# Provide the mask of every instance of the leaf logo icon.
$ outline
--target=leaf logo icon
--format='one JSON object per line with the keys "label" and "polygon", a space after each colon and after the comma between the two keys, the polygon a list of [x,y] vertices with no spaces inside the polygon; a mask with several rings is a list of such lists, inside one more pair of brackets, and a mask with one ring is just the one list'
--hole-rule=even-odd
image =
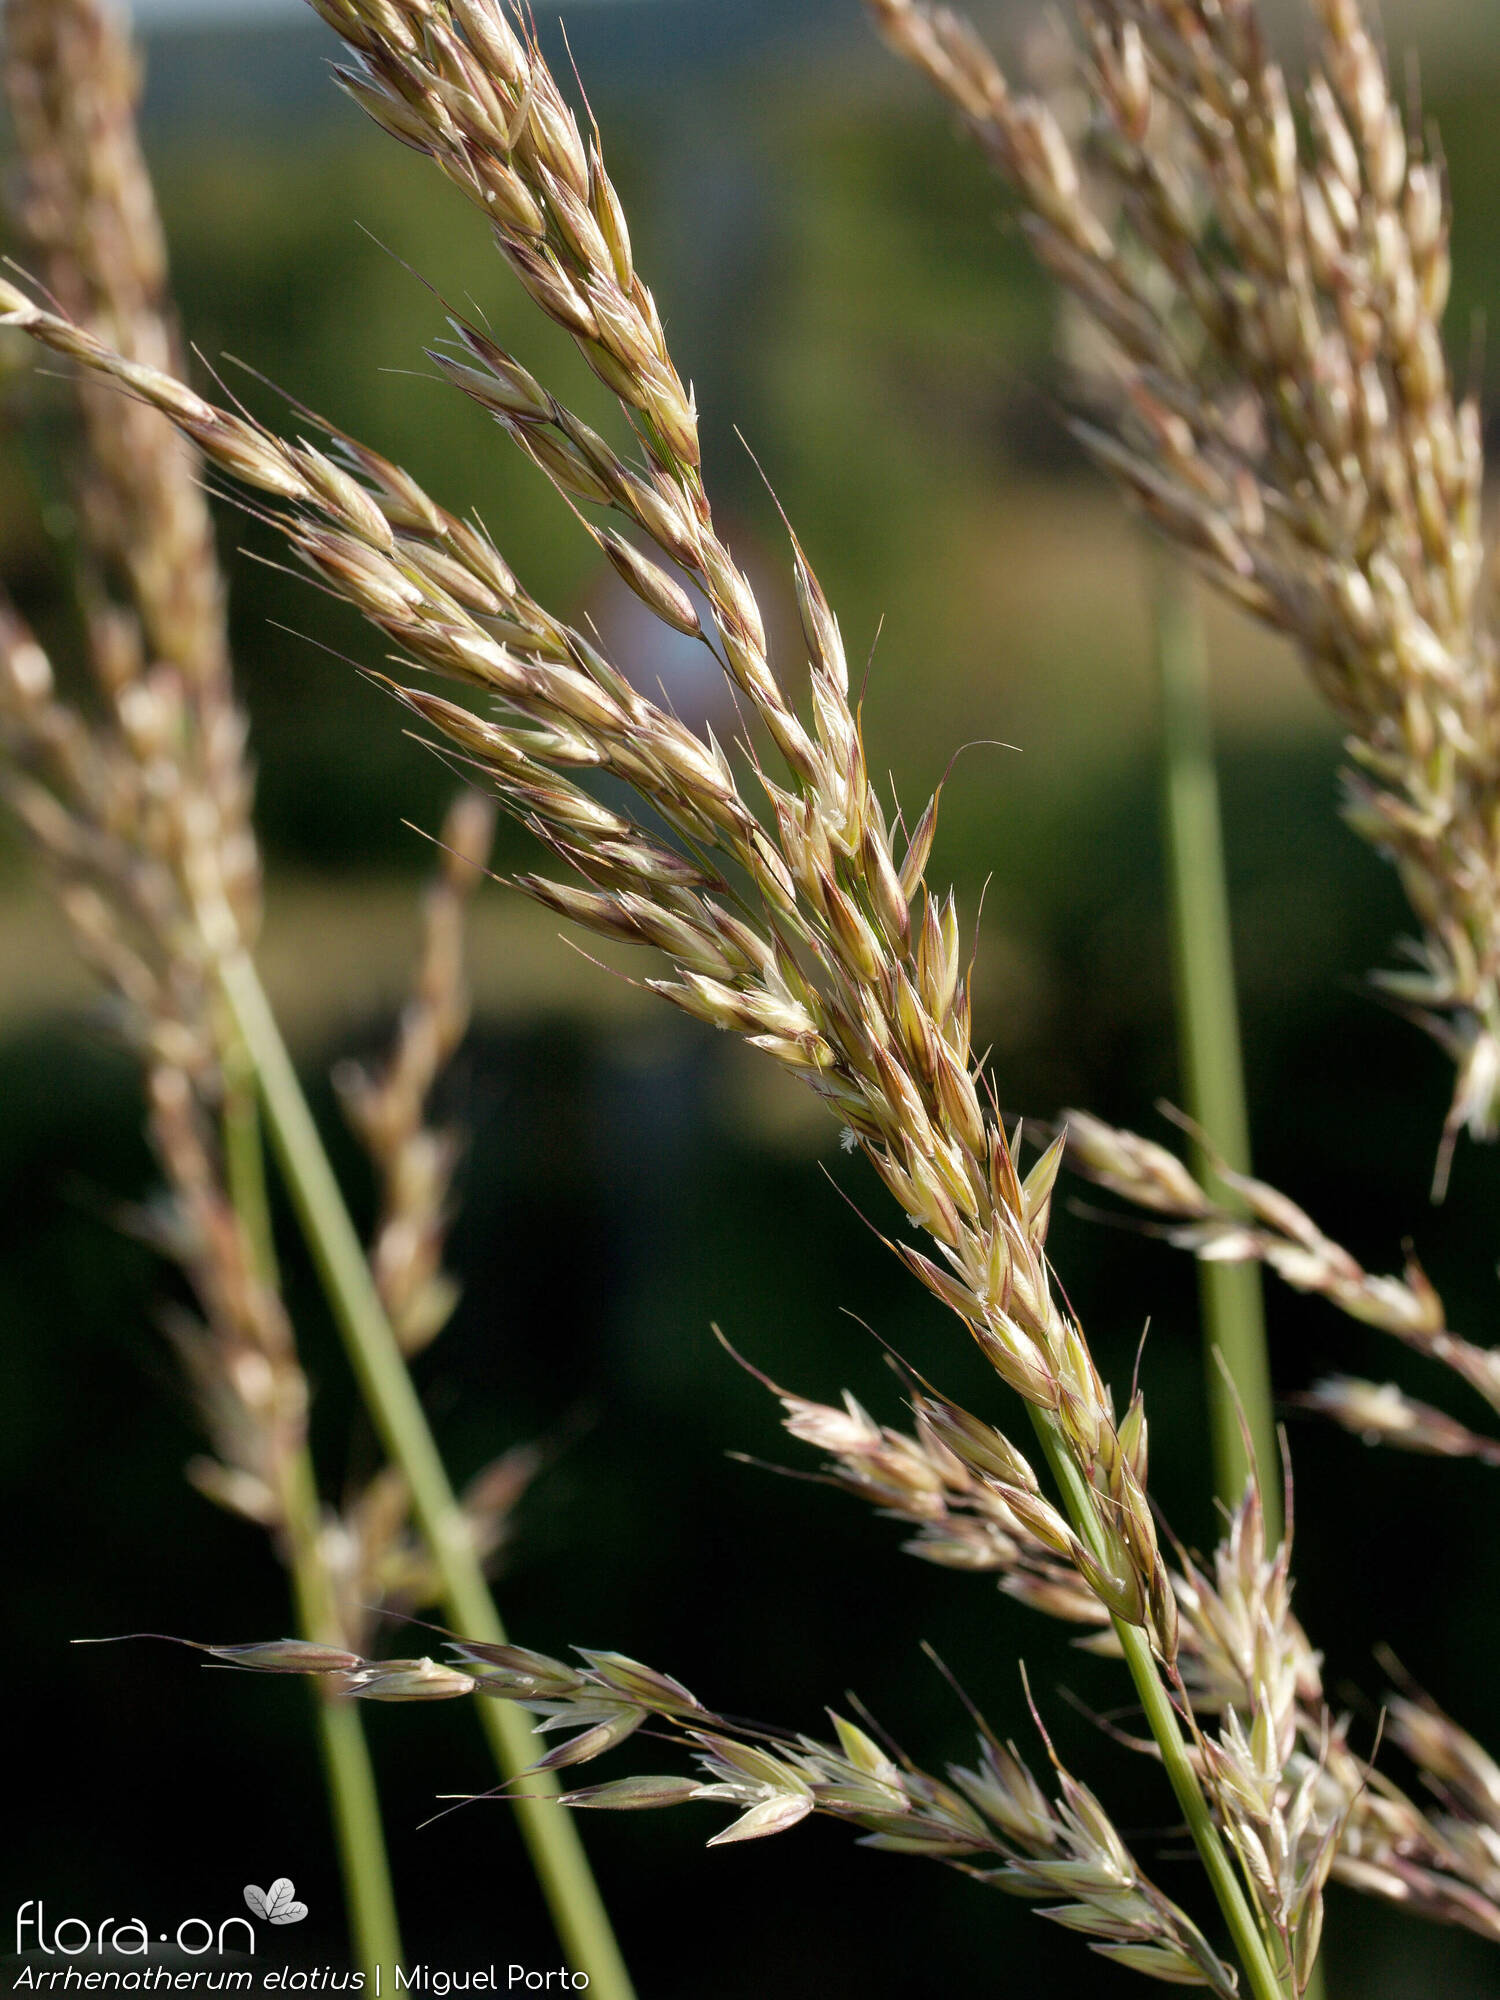
{"label": "leaf logo icon", "polygon": [[247,1885],[243,1892],[245,1903],[254,1915],[274,1925],[286,1925],[302,1921],[308,1913],[306,1904],[296,1899],[294,1886],[289,1878],[282,1877],[273,1881],[269,1889],[263,1890],[254,1885]]}

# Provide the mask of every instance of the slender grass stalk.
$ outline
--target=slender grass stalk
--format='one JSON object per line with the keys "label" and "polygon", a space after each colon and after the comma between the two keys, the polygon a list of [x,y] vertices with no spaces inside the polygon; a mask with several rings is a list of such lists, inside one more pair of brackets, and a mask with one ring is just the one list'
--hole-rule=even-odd
{"label": "slender grass stalk", "polygon": [[261,1280],[279,1289],[279,1273],[268,1195],[263,1142],[253,1064],[236,1036],[233,1047],[225,1050],[223,1058],[225,1085],[221,1124],[226,1183],[231,1202],[245,1232]]}
{"label": "slender grass stalk", "polygon": [[[400,1467],[410,1490],[414,1516],[431,1552],[449,1618],[464,1637],[502,1643],[505,1636],[458,1505],[264,990],[249,956],[237,952],[220,966],[224,993],[255,1068],[269,1133],[371,1416],[393,1463]],[[587,1974],[593,2000],[633,2000],[632,1986],[572,1818],[553,1803],[560,1788],[549,1774],[531,1773],[526,1778],[526,1794],[511,1801],[558,1934],[572,1967]],[[535,1742],[522,1715],[503,1704],[484,1702],[479,1713],[498,1766],[506,1781],[519,1777],[535,1760]]]}
{"label": "slender grass stalk", "polygon": [[[1286,1990],[1277,1976],[1235,1866],[1224,1846],[1188,1753],[1186,1742],[1144,1630],[1115,1616],[1112,1621],[1149,1728],[1223,1916],[1253,2000],[1287,2000]],[[1033,1406],[1030,1412],[1038,1439],[1077,1533],[1096,1557],[1108,1564],[1109,1552],[1099,1532],[1096,1510],[1080,1472],[1049,1419]]]}
{"label": "slender grass stalk", "polygon": [[[1156,654],[1161,687],[1164,814],[1181,1074],[1188,1110],[1225,1166],[1241,1174],[1250,1172],[1250,1147],[1206,654],[1200,613],[1189,578],[1170,559],[1157,559],[1155,587]],[[1254,1262],[1199,1261],[1199,1289],[1217,1496],[1228,1507],[1236,1506],[1250,1468],[1244,1432],[1252,1442],[1269,1539],[1276,1541],[1282,1532],[1281,1486],[1266,1338],[1261,1270]],[[1236,1212],[1243,1206],[1216,1173],[1206,1147],[1194,1142],[1196,1176]]]}
{"label": "slender grass stalk", "polygon": [[[1232,1171],[1249,1173],[1251,1156],[1207,657],[1201,614],[1190,579],[1170,557],[1156,560],[1155,615],[1157,662],[1162,694],[1163,794],[1180,1058],[1190,1113]],[[1244,1432],[1252,1439],[1268,1540],[1277,1542],[1284,1529],[1261,1269],[1258,1263],[1198,1260],[1198,1277],[1217,1497],[1229,1508],[1236,1506],[1249,1470]],[[1198,1173],[1235,1209],[1243,1207],[1196,1146]],[[1322,1964],[1310,1972],[1302,2000],[1325,2000]]]}
{"label": "slender grass stalk", "polygon": [[[357,1964],[365,1972],[369,1991],[378,1990],[374,1976],[378,1966],[389,1989],[401,1957],[401,1941],[375,1777],[357,1705],[319,1687],[314,1692],[320,1747],[334,1825],[351,1939]],[[338,1615],[318,1546],[319,1508],[311,1457],[305,1448],[288,1462],[280,1495],[288,1544],[287,1552],[300,1632],[309,1639],[334,1640],[338,1634]]]}
{"label": "slender grass stalk", "polygon": [[[316,1720],[354,1955],[372,1990],[378,1990],[377,1968],[392,1981],[401,1956],[399,1927],[376,1782],[358,1706],[319,1686],[314,1689]],[[260,1279],[275,1284],[277,1269],[254,1066],[242,1036],[232,1031],[224,1036],[225,1098],[221,1122],[228,1188],[235,1211],[250,1243]],[[298,1630],[306,1639],[336,1642],[340,1631],[338,1609],[319,1547],[320,1514],[315,1469],[306,1444],[286,1461],[279,1496],[286,1539],[285,1558],[292,1582]]]}

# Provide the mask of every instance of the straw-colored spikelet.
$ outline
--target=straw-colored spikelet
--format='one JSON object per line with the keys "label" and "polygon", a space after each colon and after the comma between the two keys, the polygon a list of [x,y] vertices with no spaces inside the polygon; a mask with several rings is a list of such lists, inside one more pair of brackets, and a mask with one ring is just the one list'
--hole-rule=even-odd
{"label": "straw-colored spikelet", "polygon": [[[1202,1735],[1201,1753],[1225,1794],[1224,1816],[1248,1862],[1267,1882],[1266,1901],[1282,1914],[1283,1949],[1294,1958],[1297,1932],[1304,1955],[1317,1940],[1322,1882],[1329,1871],[1354,1887],[1500,1942],[1500,1874],[1484,1827],[1494,1820],[1445,1798],[1445,1814],[1425,1814],[1385,1776],[1357,1757],[1347,1745],[1348,1725],[1325,1706],[1319,1659],[1290,1608],[1289,1544],[1266,1550],[1261,1506],[1253,1487],[1248,1489],[1208,1570],[1184,1557],[1171,1573],[1180,1611],[1180,1667]],[[1080,1643],[1092,1651],[1112,1652],[1117,1644],[1098,1601],[1057,1556],[1030,1509],[1011,1504],[1024,1473],[1013,1446],[993,1427],[923,1385],[911,1386],[912,1432],[881,1426],[849,1396],[840,1407],[820,1405],[765,1383],[783,1402],[787,1432],[824,1455],[823,1477],[917,1532],[904,1548],[922,1559],[996,1578],[1003,1591],[1045,1615],[1095,1629]],[[1426,1737],[1409,1731],[1396,1739],[1422,1770]],[[1273,1782],[1255,1757],[1256,1725],[1280,1775]],[[1483,1751],[1463,1737],[1476,1768],[1488,1768]]]}
{"label": "straw-colored spikelet", "polygon": [[[1259,1180],[1235,1174],[1218,1162],[1215,1171],[1245,1205],[1234,1214],[1215,1201],[1168,1149],[1077,1110],[1064,1117],[1069,1162],[1096,1182],[1152,1217],[1153,1230],[1204,1260],[1262,1262],[1296,1290],[1321,1296],[1347,1315],[1390,1335],[1415,1352],[1452,1370],[1500,1415],[1500,1348],[1483,1348],[1448,1330],[1444,1303],[1415,1259],[1410,1257],[1402,1276],[1370,1274],[1288,1197]],[[1381,1387],[1341,1377],[1325,1381],[1301,1400],[1371,1441],[1439,1455],[1500,1459],[1500,1446],[1424,1405],[1407,1400],[1392,1384]]]}
{"label": "straw-colored spikelet", "polygon": [[1381,977],[1451,1050],[1459,1071],[1449,1128],[1493,1137],[1500,1106],[1500,685],[1482,600],[1482,451],[1478,407],[1456,400],[1440,334],[1449,288],[1448,218],[1441,166],[1407,133],[1358,0],[1308,0],[1316,26],[1314,69],[1298,103],[1269,53],[1256,0],[1084,0],[1082,65],[1096,119],[1079,153],[1046,103],[1013,91],[971,24],[929,0],[867,0],[886,39],[949,99],[1021,202],[1027,241],[1107,340],[1113,391],[1103,428],[1079,427],[1094,455],[1225,593],[1297,642],[1316,684],[1349,732],[1348,821],[1396,863],[1422,932],[1413,969]]}
{"label": "straw-colored spikelet", "polygon": [[[467,915],[472,896],[486,872],[496,819],[491,801],[467,789],[454,799],[439,835],[440,861],[422,904],[420,942],[411,991],[386,1059],[377,1069],[349,1060],[336,1066],[333,1079],[350,1123],[369,1154],[378,1179],[379,1213],[370,1252],[371,1271],[398,1344],[408,1357],[423,1350],[442,1330],[458,1302],[459,1288],[442,1266],[462,1134],[428,1125],[432,1091],[465,1039],[470,1017],[466,960]],[[368,1644],[378,1610],[390,1614],[423,1609],[439,1600],[442,1591],[429,1551],[413,1526],[407,1482],[397,1465],[387,1464],[347,1497],[325,1538],[325,1552],[341,1605],[340,1629],[350,1644]],[[511,1513],[540,1469],[543,1455],[535,1445],[519,1445],[482,1469],[459,1496],[463,1525],[480,1560],[495,1558],[507,1538]]]}
{"label": "straw-colored spikelet", "polygon": [[470,1003],[465,983],[464,946],[466,906],[485,872],[493,837],[494,808],[480,793],[465,792],[453,802],[439,838],[441,866],[424,899],[420,951],[410,1002],[404,1010],[390,1056],[378,1073],[351,1061],[340,1065],[333,1076],[347,1117],[378,1169],[381,1209],[370,1261],[392,1328],[407,1356],[422,1350],[444,1326],[458,1301],[457,1286],[442,1268],[453,1176],[459,1149],[458,1133],[431,1129],[425,1119],[433,1086],[462,1043],[470,1021]]}
{"label": "straw-colored spikelet", "polygon": [[[1252,1483],[1216,1553],[1212,1577],[1186,1558],[1171,1576],[1179,1607],[1181,1676],[1200,1726],[1199,1754],[1228,1829],[1279,1940],[1284,1976],[1303,1975],[1317,1953],[1322,1893],[1351,1800],[1338,1801],[1325,1776],[1323,1746],[1332,1724],[1323,1703],[1319,1663],[1290,1607],[1290,1543],[1267,1552],[1260,1499]],[[916,1429],[910,1436],[878,1425],[849,1397],[840,1411],[780,1391],[788,1433],[826,1453],[825,1477],[919,1530],[906,1549],[918,1557],[997,1577],[1006,1593],[1062,1621],[1103,1627],[1100,1606],[1057,1559],[1043,1501],[1024,1483],[1025,1463],[996,1429],[923,1386],[910,1395]],[[1113,1651],[1113,1635],[1105,1628],[1085,1642],[1092,1650]]]}
{"label": "straw-colored spikelet", "polygon": [[537,1717],[536,1734],[574,1731],[538,1759],[535,1770],[575,1769],[623,1743],[649,1722],[653,1735],[690,1755],[698,1774],[631,1776],[567,1792],[561,1802],[579,1808],[635,1812],[701,1801],[731,1807],[737,1816],[708,1843],[717,1846],[774,1836],[819,1813],[860,1830],[865,1847],[937,1860],[1039,1906],[1039,1914],[1088,1939],[1100,1955],[1169,1983],[1204,1987],[1228,2000],[1238,1992],[1234,1976],[1190,1918],[1144,1874],[1098,1798],[1066,1770],[1043,1735],[1057,1785],[1051,1798],[1012,1744],[999,1740],[981,1719],[977,1762],[934,1779],[846,1716],[830,1712],[834,1741],[760,1728],[715,1714],[678,1681],[621,1654],[579,1649],[580,1667],[516,1646],[458,1642],[450,1644],[451,1664],[424,1658],[348,1663],[281,1645],[200,1648],[253,1671],[339,1674],[346,1690],[358,1699],[404,1702],[479,1697],[514,1702]]}
{"label": "straw-colored spikelet", "polygon": [[1396,1696],[1387,1703],[1385,1728],[1439,1800],[1439,1810],[1422,1811],[1383,1777],[1351,1756],[1340,1734],[1325,1750],[1321,1783],[1329,1789],[1329,1803],[1348,1801],[1345,1827],[1333,1872],[1337,1880],[1423,1915],[1470,1930],[1500,1944],[1500,1829],[1494,1764],[1470,1737],[1424,1697]]}

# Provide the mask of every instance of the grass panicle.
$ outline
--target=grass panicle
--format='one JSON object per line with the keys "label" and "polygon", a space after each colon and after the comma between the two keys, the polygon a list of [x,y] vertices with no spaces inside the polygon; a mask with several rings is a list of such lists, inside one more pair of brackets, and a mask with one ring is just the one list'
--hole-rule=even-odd
{"label": "grass panicle", "polygon": [[[376,633],[390,697],[533,843],[514,887],[597,939],[638,950],[643,983],[674,1007],[744,1041],[818,1096],[895,1204],[889,1247],[1018,1396],[1031,1433],[1006,1432],[913,1380],[910,1433],[778,1390],[792,1435],[823,1453],[827,1477],[911,1528],[913,1553],[982,1575],[1121,1660],[1228,1939],[1222,1953],[1142,1872],[1099,1801],[1055,1760],[1050,1788],[984,1727],[977,1766],[932,1778],[840,1716],[832,1740],[744,1728],[706,1709],[677,1681],[615,1653],[582,1653],[579,1667],[509,1644],[483,1594],[473,1536],[443,1472],[404,1364],[449,1309],[441,1250],[454,1154],[425,1107],[466,1012],[451,942],[478,851],[461,829],[429,910],[418,992],[382,1073],[345,1072],[345,1098],[381,1179],[373,1265],[349,1221],[243,939],[231,936],[209,982],[247,1048],[274,1142],[355,1365],[458,1631],[447,1658],[338,1660],[339,1686],[360,1701],[480,1700],[554,1906],[608,1928],[580,1889],[555,1775],[621,1746],[647,1724],[697,1761],[695,1776],[635,1776],[562,1794],[576,1808],[631,1810],[709,1799],[737,1811],[719,1843],[786,1831],[816,1811],[853,1823],[874,1846],[934,1856],[1035,1901],[1110,1957],[1164,1981],[1283,2000],[1312,1986],[1330,1878],[1500,1940],[1496,1772],[1481,1748],[1421,1695],[1401,1693],[1392,1732],[1442,1803],[1426,1813],[1354,1749],[1292,1602],[1291,1533],[1276,1530],[1253,1466],[1206,1558],[1176,1547],[1152,1504],[1145,1396],[1114,1398],[1048,1258],[1049,1219],[1065,1151],[1199,1255],[1258,1263],[1476,1374],[1484,1352],[1454,1341],[1425,1279],[1372,1279],[1280,1195],[1209,1156],[1225,1199],[1163,1149],[1080,1116],[1028,1160],[974,1039],[972,971],[955,894],[929,879],[939,794],[909,815],[877,787],[836,613],[788,524],[802,659],[772,664],[762,604],[715,520],[695,409],[643,276],[593,120],[578,121],[523,15],[498,0],[310,0],[348,50],[342,88],[485,214],[500,258],[619,403],[622,443],[610,443],[480,326],[454,311],[430,360],[539,467],[666,637],[695,635],[726,674],[740,724],[727,744],[639,690],[599,636],[533,597],[488,532],[367,444],[308,413],[297,437],[198,393],[172,355],[139,353],[76,301],[0,280],[0,319],[67,362],[134,423],[162,417]],[[1019,196],[1031,244],[1109,337],[1114,368],[1090,447],[1225,592],[1295,640],[1350,733],[1352,822],[1396,861],[1424,934],[1395,990],[1453,1052],[1459,1076],[1448,1128],[1489,1136],[1500,1119],[1499,690],[1480,598],[1478,417],[1455,399],[1439,335],[1447,288],[1447,215],[1438,171],[1406,133],[1354,0],[1314,0],[1322,47],[1298,117],[1252,6],[1087,0],[1083,56],[1097,117],[1086,167],[1047,105],[1012,91],[970,27],[919,0],[870,0],[886,36],[948,95]],[[1459,1432],[1403,1403],[1384,1427],[1445,1450]],[[1324,1407],[1351,1411],[1369,1386],[1323,1387]],[[536,1758],[523,1713],[557,1745]],[[277,1647],[245,1664],[297,1670]]]}
{"label": "grass panicle", "polygon": [[1441,334],[1452,274],[1443,165],[1401,114],[1360,0],[1309,0],[1313,70],[1295,90],[1272,54],[1256,0],[1176,7],[1161,0],[1085,0],[1077,60],[1094,118],[1077,147],[1042,97],[1014,90],[970,22],[929,0],[866,0],[885,38],[947,97],[1017,198],[1030,247],[1106,340],[1112,393],[1079,434],[1094,456],[1220,591],[1298,644],[1314,682],[1347,731],[1346,820],[1396,865],[1421,931],[1404,967],[1379,982],[1450,1050],[1458,1072],[1438,1181],[1458,1130],[1493,1138],[1500,1115],[1500,855],[1496,845],[1500,703],[1494,635],[1487,622],[1481,512],[1484,460],[1478,404],[1457,397]]}

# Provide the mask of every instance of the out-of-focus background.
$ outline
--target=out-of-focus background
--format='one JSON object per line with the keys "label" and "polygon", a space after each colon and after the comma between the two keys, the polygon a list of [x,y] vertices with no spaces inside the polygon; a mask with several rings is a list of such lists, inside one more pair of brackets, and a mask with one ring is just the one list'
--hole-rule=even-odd
{"label": "out-of-focus background", "polygon": [[[682,370],[696,382],[715,501],[771,600],[785,607],[786,546],[741,429],[806,543],[869,679],[867,741],[905,800],[921,802],[959,744],[933,868],[982,913],[978,1016],[1006,1105],[1042,1117],[1071,1102],[1152,1131],[1154,1100],[1176,1092],[1159,853],[1144,542],[1064,439],[1052,307],[977,160],[867,33],[855,0],[612,0],[570,10],[567,29]],[[987,1585],[903,1557],[897,1530],[833,1493],[729,1461],[730,1449],[808,1468],[763,1394],[712,1342],[710,1320],[789,1387],[830,1399],[846,1384],[893,1421],[900,1397],[865,1322],[956,1395],[999,1412],[993,1382],[870,1234],[883,1198],[814,1106],[745,1054],[588,966],[542,918],[497,887],[482,900],[475,937],[479,1027],[447,1093],[472,1133],[455,1244],[465,1303],[420,1375],[455,1474],[528,1437],[572,1438],[520,1511],[499,1594],[516,1636],[541,1647],[615,1646],[670,1670],[718,1706],[809,1729],[852,1686],[920,1762],[967,1751],[965,1718],[917,1648],[930,1639],[1003,1731],[1036,1748],[1014,1663],[1023,1654],[1049,1727],[1173,1886],[1194,1895],[1164,1789],[1062,1698],[1114,1708],[1118,1678]],[[314,1913],[296,1942],[314,1958],[338,1951],[337,1891],[304,1690],[214,1675],[164,1650],[69,1651],[73,1636],[143,1628],[238,1640],[285,1628],[284,1585],[261,1539],[182,1483],[194,1426],[154,1326],[169,1281],[110,1221],[152,1184],[133,1070],[100,1031],[61,929],[8,828],[0,837],[0,1221],[7,1712],[42,1753],[10,1804],[15,1891],[61,1914],[230,1914],[242,1883],[288,1873]],[[142,0],[151,64],[147,124],[188,332],[208,358],[233,353],[405,464],[459,509],[474,503],[535,593],[639,646],[625,601],[553,496],[476,410],[423,375],[445,295],[488,312],[504,340],[568,394],[591,395],[567,343],[537,324],[460,198],[346,107],[326,76],[333,41],[292,6]],[[1494,1314],[1500,1161],[1465,1147],[1445,1209],[1425,1198],[1449,1079],[1441,1056],[1360,987],[1405,921],[1391,876],[1335,822],[1337,738],[1283,651],[1217,611],[1211,628],[1258,1166],[1378,1269],[1412,1236],[1464,1330],[1481,1339]],[[402,993],[426,851],[402,821],[435,826],[447,783],[387,702],[311,640],[368,662],[377,650],[352,619],[264,561],[234,560],[234,619],[271,871],[264,968],[357,1200],[369,1191],[322,1082],[334,1058],[380,1045]],[[1004,1899],[919,1861],[864,1854],[826,1824],[748,1849],[705,1853],[715,1816],[696,1810],[584,1826],[643,1993],[652,1999],[1128,1992],[1130,1979]],[[1300,1609],[1349,1703],[1373,1717],[1378,1640],[1492,1741],[1500,1594],[1493,1473],[1389,1456],[1294,1420]],[[461,1707],[370,1713],[411,1952],[444,1966],[555,1962],[503,1808],[480,1804],[419,1831],[435,1797],[490,1782],[473,1718]],[[1123,1384],[1145,1321],[1155,1492],[1187,1541],[1213,1538],[1190,1267],[1157,1244],[1060,1213],[1055,1257],[1109,1375]],[[1493,296],[1500,245],[1500,25],[1486,0],[1391,0],[1392,45],[1421,48],[1421,114],[1440,122],[1456,203],[1454,341],[1500,397],[1500,356],[1470,340]],[[1329,1927],[1334,1999],[1500,1992],[1494,1955],[1334,1892]],[[0,568],[46,627],[70,525],[43,447],[8,442],[0,493]],[[1277,1385],[1291,1392],[1330,1366],[1385,1378],[1394,1357],[1327,1310],[1270,1294]],[[316,1442],[331,1488],[362,1461],[346,1380],[310,1279],[292,1257],[294,1305],[318,1390]],[[1035,8],[990,10],[1005,48],[1024,65]],[[256,527],[224,513],[222,548],[277,556]],[[680,705],[709,714],[714,688],[671,659]],[[229,375],[274,420],[276,396]]]}

